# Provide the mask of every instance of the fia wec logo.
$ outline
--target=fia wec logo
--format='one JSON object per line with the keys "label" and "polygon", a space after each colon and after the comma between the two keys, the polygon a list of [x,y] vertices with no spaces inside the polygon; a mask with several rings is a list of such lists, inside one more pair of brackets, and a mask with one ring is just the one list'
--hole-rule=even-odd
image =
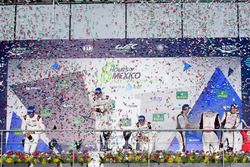
{"label": "fia wec logo", "polygon": [[129,51],[136,50],[136,47],[139,45],[137,44],[130,43],[125,45],[124,46],[119,44],[115,46],[115,49],[119,51]]}

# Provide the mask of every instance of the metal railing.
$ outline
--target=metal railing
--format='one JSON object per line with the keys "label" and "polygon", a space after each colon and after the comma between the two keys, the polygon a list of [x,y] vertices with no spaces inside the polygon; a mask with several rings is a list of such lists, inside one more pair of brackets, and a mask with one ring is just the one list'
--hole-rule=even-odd
{"label": "metal railing", "polygon": [[[4,141],[4,136],[9,133],[20,132],[31,132],[48,133],[63,132],[67,132],[70,136],[70,133],[85,133],[94,132],[92,133],[103,132],[107,131],[118,132],[131,131],[132,133],[139,132],[144,132],[148,133],[152,132],[163,133],[163,132],[167,133],[188,132],[200,132],[207,131],[209,130],[199,129],[155,129],[151,130],[133,129],[127,129],[123,130],[119,129],[98,129],[100,130],[94,129],[59,129],[53,130],[31,130],[27,131],[17,130],[0,130],[1,138],[1,159],[4,153],[3,149],[4,147],[4,143],[7,141]],[[246,131],[249,129],[214,129],[210,131],[225,132],[237,132]],[[220,164],[224,167],[225,165],[225,156],[224,152],[226,151],[222,151],[222,164]],[[72,165],[74,166],[75,164],[74,155],[73,157],[73,161]],[[77,151],[74,147],[73,149],[73,153],[75,153]],[[148,166],[151,166],[150,161],[149,159],[148,162]],[[225,150],[224,143],[223,146],[222,150]],[[148,141],[148,150],[150,146]],[[3,162],[1,162],[1,166],[3,166]],[[77,139],[73,138],[71,139],[75,140]],[[15,144],[14,142],[11,144]],[[221,139],[219,138],[218,138],[219,140]],[[150,156],[150,154],[147,155]]]}
{"label": "metal railing", "polygon": [[111,3],[199,3],[228,3],[245,2],[249,2],[249,0],[0,0],[0,4],[1,3],[4,5],[38,5],[55,4],[91,4],[95,3],[96,4],[100,3],[104,4]]}

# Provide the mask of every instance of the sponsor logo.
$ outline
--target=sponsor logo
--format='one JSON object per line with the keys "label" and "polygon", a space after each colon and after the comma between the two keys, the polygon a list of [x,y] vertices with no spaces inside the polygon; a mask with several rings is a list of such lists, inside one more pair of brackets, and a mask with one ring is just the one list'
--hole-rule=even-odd
{"label": "sponsor logo", "polygon": [[156,45],[156,49],[159,51],[163,51],[165,49],[165,45],[161,44],[157,44],[159,45]]}
{"label": "sponsor logo", "polygon": [[131,104],[130,104],[123,102],[124,106],[132,108],[137,108],[138,106],[138,105],[132,102]]}
{"label": "sponsor logo", "polygon": [[201,140],[197,139],[189,139],[190,142],[199,142]]}
{"label": "sponsor logo", "polygon": [[152,96],[154,97],[150,97],[150,100],[154,101],[158,101],[158,102],[162,101],[162,97]]}
{"label": "sponsor logo", "polygon": [[22,132],[21,128],[18,128],[14,129],[14,135],[17,136],[22,136],[23,135]]}
{"label": "sponsor logo", "polygon": [[74,106],[71,104],[63,104],[62,107],[65,108],[72,108]]}
{"label": "sponsor logo", "polygon": [[41,90],[41,87],[26,87],[26,90],[29,90],[27,91],[32,90]]}
{"label": "sponsor logo", "polygon": [[13,56],[17,56],[15,55],[19,56],[25,53],[26,51],[27,53],[27,49],[24,47],[19,47],[15,48],[11,48],[13,49],[7,52]]}
{"label": "sponsor logo", "polygon": [[135,70],[135,68],[133,67],[124,66],[120,67],[116,64],[113,62],[107,62],[102,69],[101,78],[101,83],[107,83],[111,81],[112,80],[129,80],[127,81],[137,80],[141,78],[141,72]]}
{"label": "sponsor logo", "polygon": [[250,67],[250,58],[247,58],[245,61],[246,66],[249,67]]}
{"label": "sponsor logo", "polygon": [[111,89],[122,89],[126,87],[122,85],[116,85],[114,86],[110,86]]}
{"label": "sponsor logo", "polygon": [[81,47],[82,51],[87,52],[92,52],[93,50],[93,46],[91,45],[85,45]]}
{"label": "sponsor logo", "polygon": [[119,44],[115,46],[115,51],[120,52],[130,52],[136,50],[136,48],[138,45],[139,44],[128,43],[130,44],[121,45]]}
{"label": "sponsor logo", "polygon": [[176,94],[176,99],[188,99],[188,92],[186,91],[177,91]]}
{"label": "sponsor logo", "polygon": [[124,118],[120,119],[120,122],[121,126],[131,126],[132,125],[132,121],[131,118]]}
{"label": "sponsor logo", "polygon": [[73,119],[73,123],[74,125],[78,125],[81,124],[82,120],[82,118],[78,117],[74,117]]}
{"label": "sponsor logo", "polygon": [[240,49],[233,45],[225,45],[220,48],[217,48],[217,50],[221,51],[223,53],[232,53],[239,50]]}
{"label": "sponsor logo", "polygon": [[157,113],[159,114],[153,114],[153,121],[156,122],[163,122],[164,120],[164,115],[166,114],[162,113]]}
{"label": "sponsor logo", "polygon": [[50,109],[43,109],[40,114],[41,114],[41,117],[48,117],[52,115],[52,113]]}
{"label": "sponsor logo", "polygon": [[60,87],[63,88],[67,88],[71,86],[69,81],[61,80],[59,83]]}
{"label": "sponsor logo", "polygon": [[228,92],[224,90],[217,90],[216,93],[218,98],[228,98]]}

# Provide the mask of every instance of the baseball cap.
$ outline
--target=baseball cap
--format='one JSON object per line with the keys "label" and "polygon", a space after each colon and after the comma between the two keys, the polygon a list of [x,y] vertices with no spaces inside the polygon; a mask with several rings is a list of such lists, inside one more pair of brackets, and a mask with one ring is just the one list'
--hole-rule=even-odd
{"label": "baseball cap", "polygon": [[145,121],[145,116],[144,115],[140,115],[138,118],[138,121]]}
{"label": "baseball cap", "polygon": [[232,104],[231,107],[232,108],[238,109],[239,108],[237,104]]}
{"label": "baseball cap", "polygon": [[101,94],[102,92],[101,87],[100,89],[99,87],[95,89],[95,94]]}
{"label": "baseball cap", "polygon": [[34,106],[29,106],[27,109],[27,114],[29,115],[34,113],[35,111],[35,106],[33,105]]}
{"label": "baseball cap", "polygon": [[184,104],[182,107],[182,110],[187,110],[192,108],[188,105],[188,104]]}

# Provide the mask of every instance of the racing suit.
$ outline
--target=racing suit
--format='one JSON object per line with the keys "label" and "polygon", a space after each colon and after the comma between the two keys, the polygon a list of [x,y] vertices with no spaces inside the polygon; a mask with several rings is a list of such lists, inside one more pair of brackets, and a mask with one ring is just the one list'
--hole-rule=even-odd
{"label": "racing suit", "polygon": [[243,135],[243,140],[242,151],[244,151],[246,153],[250,153],[250,131],[246,130],[242,130],[244,131],[241,131],[242,137]]}
{"label": "racing suit", "polygon": [[[151,152],[153,148],[152,138],[151,134],[152,135],[150,131],[139,131],[137,132],[136,145],[136,150],[141,151],[147,151]],[[139,130],[150,130],[152,129],[151,122],[144,121],[146,122],[142,125],[138,122],[137,121],[136,125]]]}
{"label": "racing suit", "polygon": [[215,152],[219,151],[219,139],[215,130],[214,132],[214,129],[219,129],[220,127],[220,125],[219,114],[214,112],[205,112],[201,115],[200,128],[201,129],[203,129],[207,131],[203,131],[202,135],[203,149],[205,153],[210,152]]}
{"label": "racing suit", "polygon": [[[224,112],[221,122],[222,127],[225,129],[235,129],[239,126],[240,122],[240,118],[239,113],[236,113],[234,114],[230,112]],[[235,139],[234,134],[234,132],[232,131],[226,131],[222,133],[221,141],[221,145],[222,144],[226,143],[228,147],[228,149],[229,149],[233,150],[234,146]]]}
{"label": "racing suit", "polygon": [[[109,120],[109,113],[111,112],[112,108],[112,100],[108,97],[110,96],[103,96],[105,97],[100,97],[94,98],[93,105],[94,112],[95,116],[95,129],[98,130],[102,129],[104,130],[108,130],[110,129]],[[96,132],[96,142],[97,150],[106,149],[107,149],[106,147],[110,148],[110,144],[111,132],[109,131],[105,131],[103,132]]]}
{"label": "racing suit", "polygon": [[31,118],[29,115],[25,115],[22,122],[22,126],[21,128],[24,132],[23,131],[24,136],[26,133],[30,133],[30,136],[26,136],[25,138],[24,145],[24,152],[26,153],[30,153],[30,154],[34,153],[37,147],[38,141],[42,132],[35,132],[33,131],[29,132],[29,130],[45,130],[45,127],[42,120],[40,116],[36,114],[33,114],[35,115]]}
{"label": "racing suit", "polygon": [[[184,114],[182,111],[177,117],[177,128],[175,129],[186,129],[188,124],[188,121],[187,114]],[[176,137],[180,146],[179,149],[180,153],[181,152],[186,150],[186,140],[185,133],[184,131],[180,131],[176,133]]]}

